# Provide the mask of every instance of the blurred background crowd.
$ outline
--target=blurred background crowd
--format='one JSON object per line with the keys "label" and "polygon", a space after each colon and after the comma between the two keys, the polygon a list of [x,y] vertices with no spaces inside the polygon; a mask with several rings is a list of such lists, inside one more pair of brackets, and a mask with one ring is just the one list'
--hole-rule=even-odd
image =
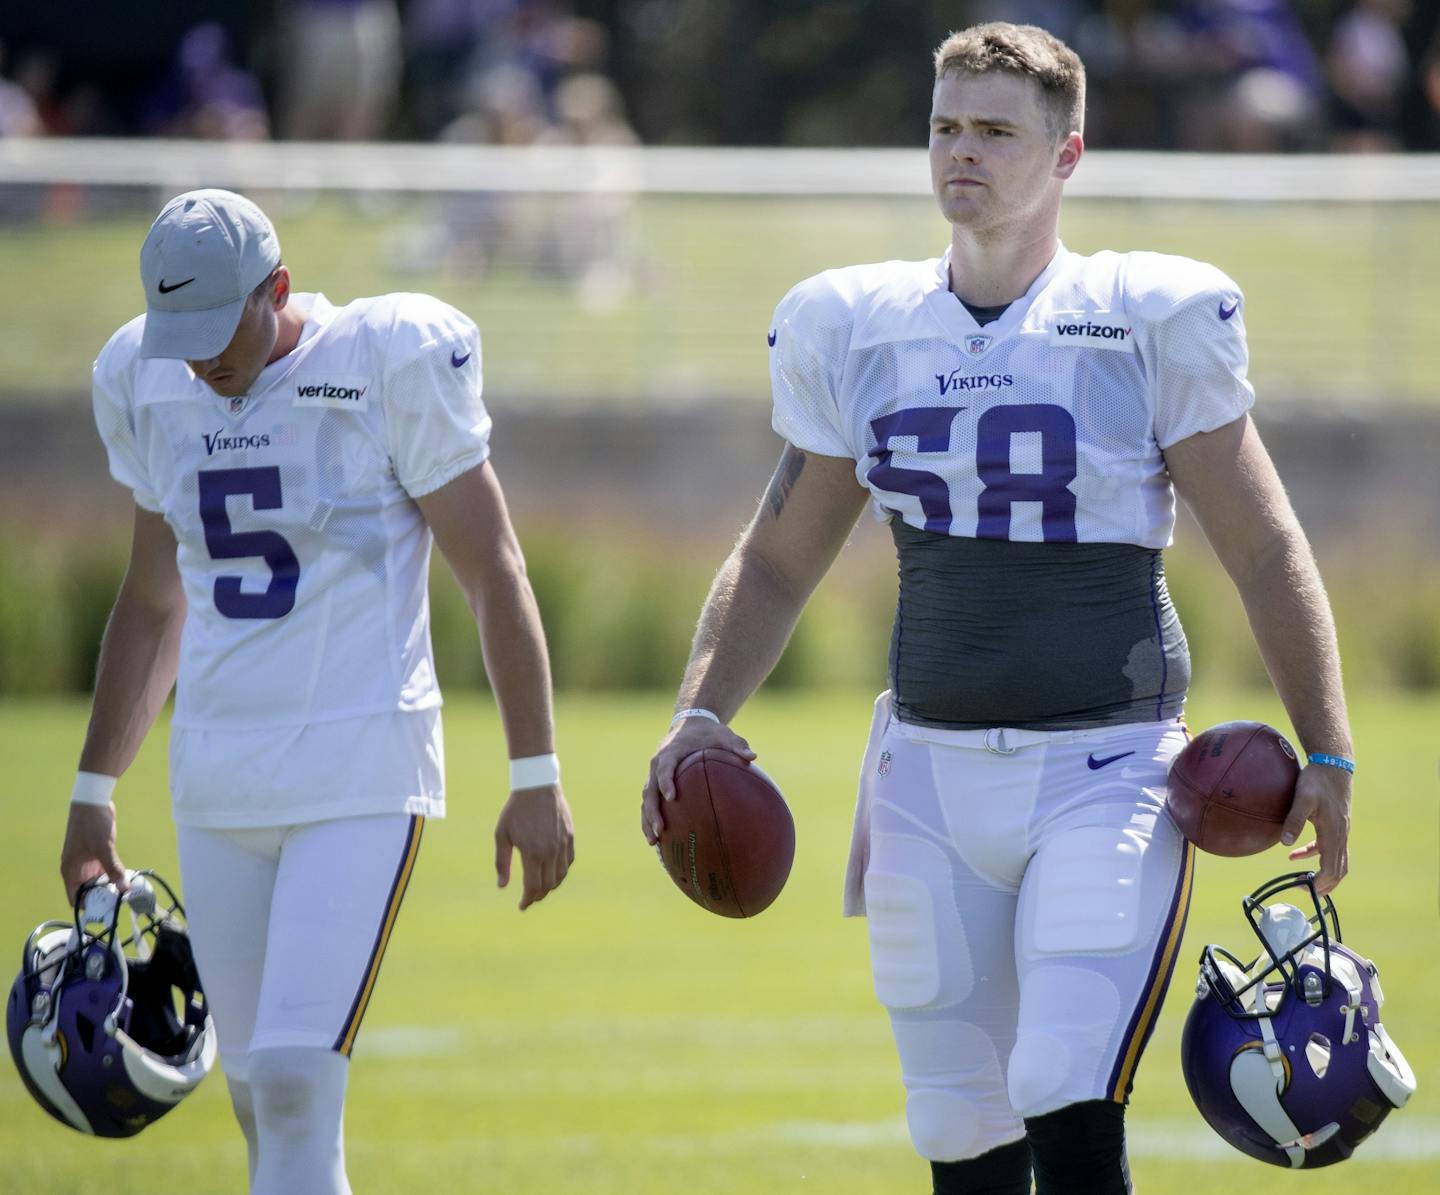
{"label": "blurred background crowd", "polygon": [[906,145],[921,139],[930,83],[923,52],[936,30],[993,18],[1043,24],[1080,50],[1090,77],[1089,142],[1103,147],[1221,151],[1385,151],[1440,148],[1440,4],[1435,0],[926,0],[189,0],[184,5],[95,0],[77,21],[74,5],[0,5],[0,136],[165,136],[221,139],[404,140],[520,144]]}

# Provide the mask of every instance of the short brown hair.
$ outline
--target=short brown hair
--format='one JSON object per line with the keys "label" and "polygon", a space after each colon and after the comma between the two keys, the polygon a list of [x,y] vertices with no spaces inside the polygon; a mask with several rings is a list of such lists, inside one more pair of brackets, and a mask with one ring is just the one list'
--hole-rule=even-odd
{"label": "short brown hair", "polygon": [[1050,130],[1057,140],[1073,130],[1083,132],[1085,100],[1085,69],[1078,55],[1060,39],[1038,26],[993,22],[973,26],[950,34],[934,53],[936,81],[950,74],[984,74],[997,70],[1033,79],[1039,84]]}

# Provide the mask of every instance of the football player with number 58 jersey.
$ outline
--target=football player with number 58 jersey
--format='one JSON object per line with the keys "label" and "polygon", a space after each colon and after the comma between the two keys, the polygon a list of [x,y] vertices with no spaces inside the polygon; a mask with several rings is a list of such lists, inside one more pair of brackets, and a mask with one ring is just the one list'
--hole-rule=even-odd
{"label": "football player with number 58 jersey", "polygon": [[575,856],[569,811],[559,783],[545,637],[490,455],[490,420],[481,397],[481,346],[474,322],[430,295],[392,294],[335,307],[320,294],[293,294],[274,228],[257,205],[232,191],[191,191],[166,203],[140,251],[147,311],[114,334],[94,364],[94,411],[114,477],[134,495],[132,559],[104,637],[90,727],[81,754],[61,863],[68,894],[103,873],[124,890],[111,795],[172,688],[171,791],[191,939],[216,1026],[233,1107],[247,1139],[252,1195],[348,1193],[341,1123],[349,1060],[419,849],[424,822],[445,815],[440,699],[430,641],[427,590],[432,540],[440,545],[474,612],[511,754],[509,796],[496,824],[496,869],[502,887],[520,850],[526,908],[560,884]]}
{"label": "football player with number 58 jersey", "polygon": [[1035,27],[995,23],[955,32],[937,49],[929,144],[933,188],[952,237],[939,258],[832,269],[799,283],[779,304],[768,334],[776,431],[788,442],[768,492],[707,598],[672,724],[652,761],[641,812],[646,840],[657,840],[679,759],[712,745],[756,757],[727,724],[777,661],[795,621],[867,503],[890,525],[899,563],[899,595],[890,645],[890,688],[879,697],[862,766],[845,897],[846,913],[868,915],[875,992],[889,1012],[907,1092],[907,1126],[939,1195],[977,1192],[1106,1195],[1130,1190],[1123,1113],[1176,959],[1193,881],[1194,851],[1163,811],[1167,766],[1187,739],[1180,719],[1191,672],[1186,640],[1165,583],[1161,552],[1171,542],[1177,492],[1189,505],[1243,598],[1257,643],[1312,763],[1302,771],[1284,841],[1313,821],[1317,838],[1291,858],[1320,857],[1318,888],[1329,891],[1346,873],[1351,744],[1332,619],[1310,549],[1251,421],[1242,292],[1220,269],[1187,259],[1144,252],[1076,254],[1058,241],[1061,191],[1083,158],[1084,65],[1063,42]]}

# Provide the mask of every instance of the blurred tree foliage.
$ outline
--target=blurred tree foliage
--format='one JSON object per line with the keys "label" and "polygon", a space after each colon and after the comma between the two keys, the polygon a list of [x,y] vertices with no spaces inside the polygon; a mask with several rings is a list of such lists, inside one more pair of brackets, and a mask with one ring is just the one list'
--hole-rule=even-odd
{"label": "blurred tree foliage", "polygon": [[[675,688],[688,655],[698,610],[721,558],[720,551],[680,551],[672,544],[653,542],[638,530],[601,536],[542,530],[525,535],[528,570],[544,618],[557,688],[589,691]],[[92,682],[99,641],[124,568],[123,545],[66,541],[38,547],[0,536],[0,696],[87,690]],[[1390,558],[1360,543],[1350,551],[1328,551],[1324,568],[1339,629],[1347,679],[1354,688],[1440,689],[1440,563],[1409,555]],[[892,569],[847,565],[845,558],[815,594],[769,684],[775,687],[850,685],[883,687],[896,580]],[[1209,685],[1249,687],[1269,684],[1233,588],[1207,550],[1181,547],[1166,553],[1169,587],[1188,634],[1196,676]],[[484,687],[486,678],[475,623],[444,563],[436,556],[431,587],[432,629],[438,673],[445,686],[457,689]]]}

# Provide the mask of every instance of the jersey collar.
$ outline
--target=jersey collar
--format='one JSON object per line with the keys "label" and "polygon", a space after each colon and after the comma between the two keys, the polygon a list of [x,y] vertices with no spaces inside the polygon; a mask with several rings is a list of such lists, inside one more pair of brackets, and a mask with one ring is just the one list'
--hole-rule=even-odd
{"label": "jersey collar", "polygon": [[304,356],[306,347],[333,320],[335,309],[322,293],[292,293],[290,300],[305,316],[299,339],[290,352],[265,366],[257,377],[250,390],[248,398],[257,398],[287,376]]}
{"label": "jersey collar", "polygon": [[1056,252],[1022,297],[1011,303],[1000,319],[981,327],[950,288],[951,251],[949,246],[935,264],[935,285],[925,296],[927,305],[950,339],[963,346],[975,337],[988,338],[987,348],[1007,336],[1021,325],[1035,300],[1048,286],[1071,255],[1062,243],[1057,242]]}

